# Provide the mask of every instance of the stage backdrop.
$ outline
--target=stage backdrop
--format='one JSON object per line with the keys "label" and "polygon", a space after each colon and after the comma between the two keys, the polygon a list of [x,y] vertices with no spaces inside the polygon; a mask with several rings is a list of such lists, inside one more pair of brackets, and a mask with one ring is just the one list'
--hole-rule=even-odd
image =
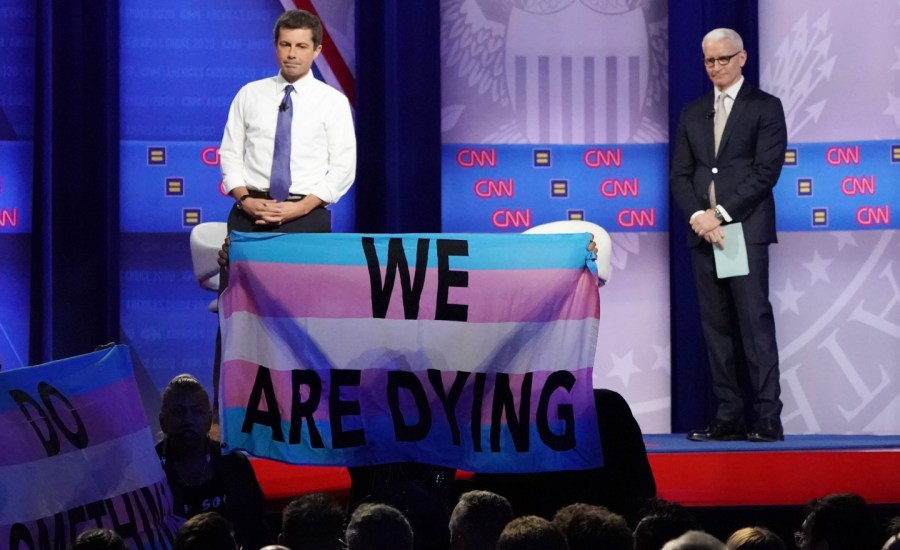
{"label": "stage backdrop", "polygon": [[[243,84],[278,73],[272,32],[276,18],[287,9],[302,8],[318,13],[325,26],[324,48],[314,67],[315,75],[354,98],[355,0],[310,1],[306,0],[199,0],[186,3],[179,0],[123,0],[120,11],[121,117],[121,323],[123,340],[132,346],[148,408],[169,379],[181,372],[195,373],[210,386],[216,321],[206,306],[215,295],[200,290],[192,274],[188,235],[192,227],[206,221],[225,221],[233,201],[221,192],[218,150],[231,100]],[[354,196],[352,190],[332,211],[335,231],[352,230]]]}
{"label": "stage backdrop", "polygon": [[30,318],[32,205],[35,93],[35,3],[16,0],[0,0],[0,112],[0,286],[0,365],[5,369],[27,365],[29,356],[29,324]]}
{"label": "stage backdrop", "polygon": [[568,219],[582,219],[602,225],[613,237],[612,277],[608,286],[601,291],[602,310],[593,384],[623,393],[645,433],[670,431],[670,361],[668,231],[667,1],[626,1],[561,0],[553,2],[524,2],[447,0],[441,7],[442,91],[442,227],[444,231],[519,232],[539,224]]}
{"label": "stage backdrop", "polygon": [[776,189],[779,241],[772,249],[771,296],[776,317],[781,365],[785,429],[792,433],[897,433],[900,429],[900,371],[897,359],[900,342],[900,227],[900,81],[900,4],[892,0],[851,3],[835,0],[787,2],[760,0],[760,59],[761,87],[783,99],[790,141],[785,166]]}

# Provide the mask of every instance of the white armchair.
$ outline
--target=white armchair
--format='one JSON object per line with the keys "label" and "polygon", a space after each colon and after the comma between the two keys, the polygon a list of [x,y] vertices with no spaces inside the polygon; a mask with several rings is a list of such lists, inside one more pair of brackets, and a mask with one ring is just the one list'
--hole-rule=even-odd
{"label": "white armchair", "polygon": [[538,225],[530,228],[523,233],[528,234],[557,234],[580,233],[592,233],[597,247],[596,254],[597,258],[596,263],[601,286],[608,282],[611,274],[611,260],[612,246],[611,239],[607,231],[600,226],[591,222],[580,220],[564,220]]}
{"label": "white armchair", "polygon": [[[195,277],[202,288],[215,292],[219,291],[219,275],[218,254],[221,249],[227,235],[227,225],[223,222],[205,222],[193,227],[190,236],[190,244],[193,268]],[[211,312],[217,312],[217,299],[214,299],[208,306]]]}

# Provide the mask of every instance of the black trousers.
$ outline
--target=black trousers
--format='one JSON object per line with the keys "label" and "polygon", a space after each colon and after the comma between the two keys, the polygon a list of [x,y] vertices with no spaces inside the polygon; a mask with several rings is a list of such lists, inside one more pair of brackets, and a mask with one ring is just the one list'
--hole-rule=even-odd
{"label": "black trousers", "polygon": [[[706,342],[717,409],[716,417],[721,420],[739,421],[745,418],[745,394],[752,400],[754,421],[769,420],[779,422],[782,405],[780,398],[779,361],[773,312],[769,297],[769,257],[767,244],[747,244],[749,275],[722,279],[717,278],[711,245],[705,243],[691,249],[693,271],[698,293],[702,330]],[[741,379],[747,380],[748,387],[741,383]]]}

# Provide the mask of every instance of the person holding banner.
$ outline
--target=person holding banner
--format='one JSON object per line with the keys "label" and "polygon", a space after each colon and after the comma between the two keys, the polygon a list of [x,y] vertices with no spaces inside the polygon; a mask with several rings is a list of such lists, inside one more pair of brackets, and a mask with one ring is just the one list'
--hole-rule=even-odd
{"label": "person holding banner", "polygon": [[[688,439],[696,441],[748,439],[759,442],[783,441],[778,356],[774,318],[769,297],[769,244],[777,242],[773,191],[782,169],[787,142],[786,122],[781,100],[749,85],[741,74],[748,55],[739,34],[729,28],[710,31],[702,40],[703,61],[714,90],[684,107],[676,135],[670,173],[671,194],[692,231],[688,237],[695,282],[698,290],[702,328],[706,344],[717,408],[714,420],[706,428],[689,432]],[[739,246],[744,241],[749,274],[719,277],[714,249]],[[752,423],[745,421],[744,387],[738,382],[743,375],[749,378],[753,404]],[[725,243],[726,230],[733,236]]]}
{"label": "person holding banner", "polygon": [[173,497],[175,513],[185,518],[191,518],[203,512],[216,511],[233,523],[236,540],[246,548],[259,548],[273,542],[265,517],[265,499],[248,459],[242,454],[235,452],[225,455],[220,453],[220,445],[207,436],[213,422],[209,396],[201,383],[192,375],[182,374],[171,380],[163,392],[159,421],[164,437],[156,446]]}

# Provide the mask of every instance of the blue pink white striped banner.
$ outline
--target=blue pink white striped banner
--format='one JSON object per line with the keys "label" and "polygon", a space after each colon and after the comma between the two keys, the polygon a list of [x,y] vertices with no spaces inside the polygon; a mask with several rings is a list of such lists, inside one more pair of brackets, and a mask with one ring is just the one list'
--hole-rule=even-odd
{"label": "blue pink white striped banner", "polygon": [[111,349],[33,367],[16,369],[0,373],[0,428],[6,440],[0,454],[0,548],[68,548],[81,531],[94,527],[116,529],[133,549],[170,549],[181,521],[172,512],[172,498],[156,452],[133,372],[128,347],[117,346]]}
{"label": "blue pink white striped banner", "polygon": [[227,446],[289,463],[360,465],[408,460],[457,467],[474,471],[517,472],[592,468],[602,464],[591,377],[600,304],[592,254],[586,250],[590,235],[518,235],[424,234],[400,235],[318,234],[296,235],[235,233],[232,237],[230,283],[220,302],[220,316],[223,338],[222,432]]}

